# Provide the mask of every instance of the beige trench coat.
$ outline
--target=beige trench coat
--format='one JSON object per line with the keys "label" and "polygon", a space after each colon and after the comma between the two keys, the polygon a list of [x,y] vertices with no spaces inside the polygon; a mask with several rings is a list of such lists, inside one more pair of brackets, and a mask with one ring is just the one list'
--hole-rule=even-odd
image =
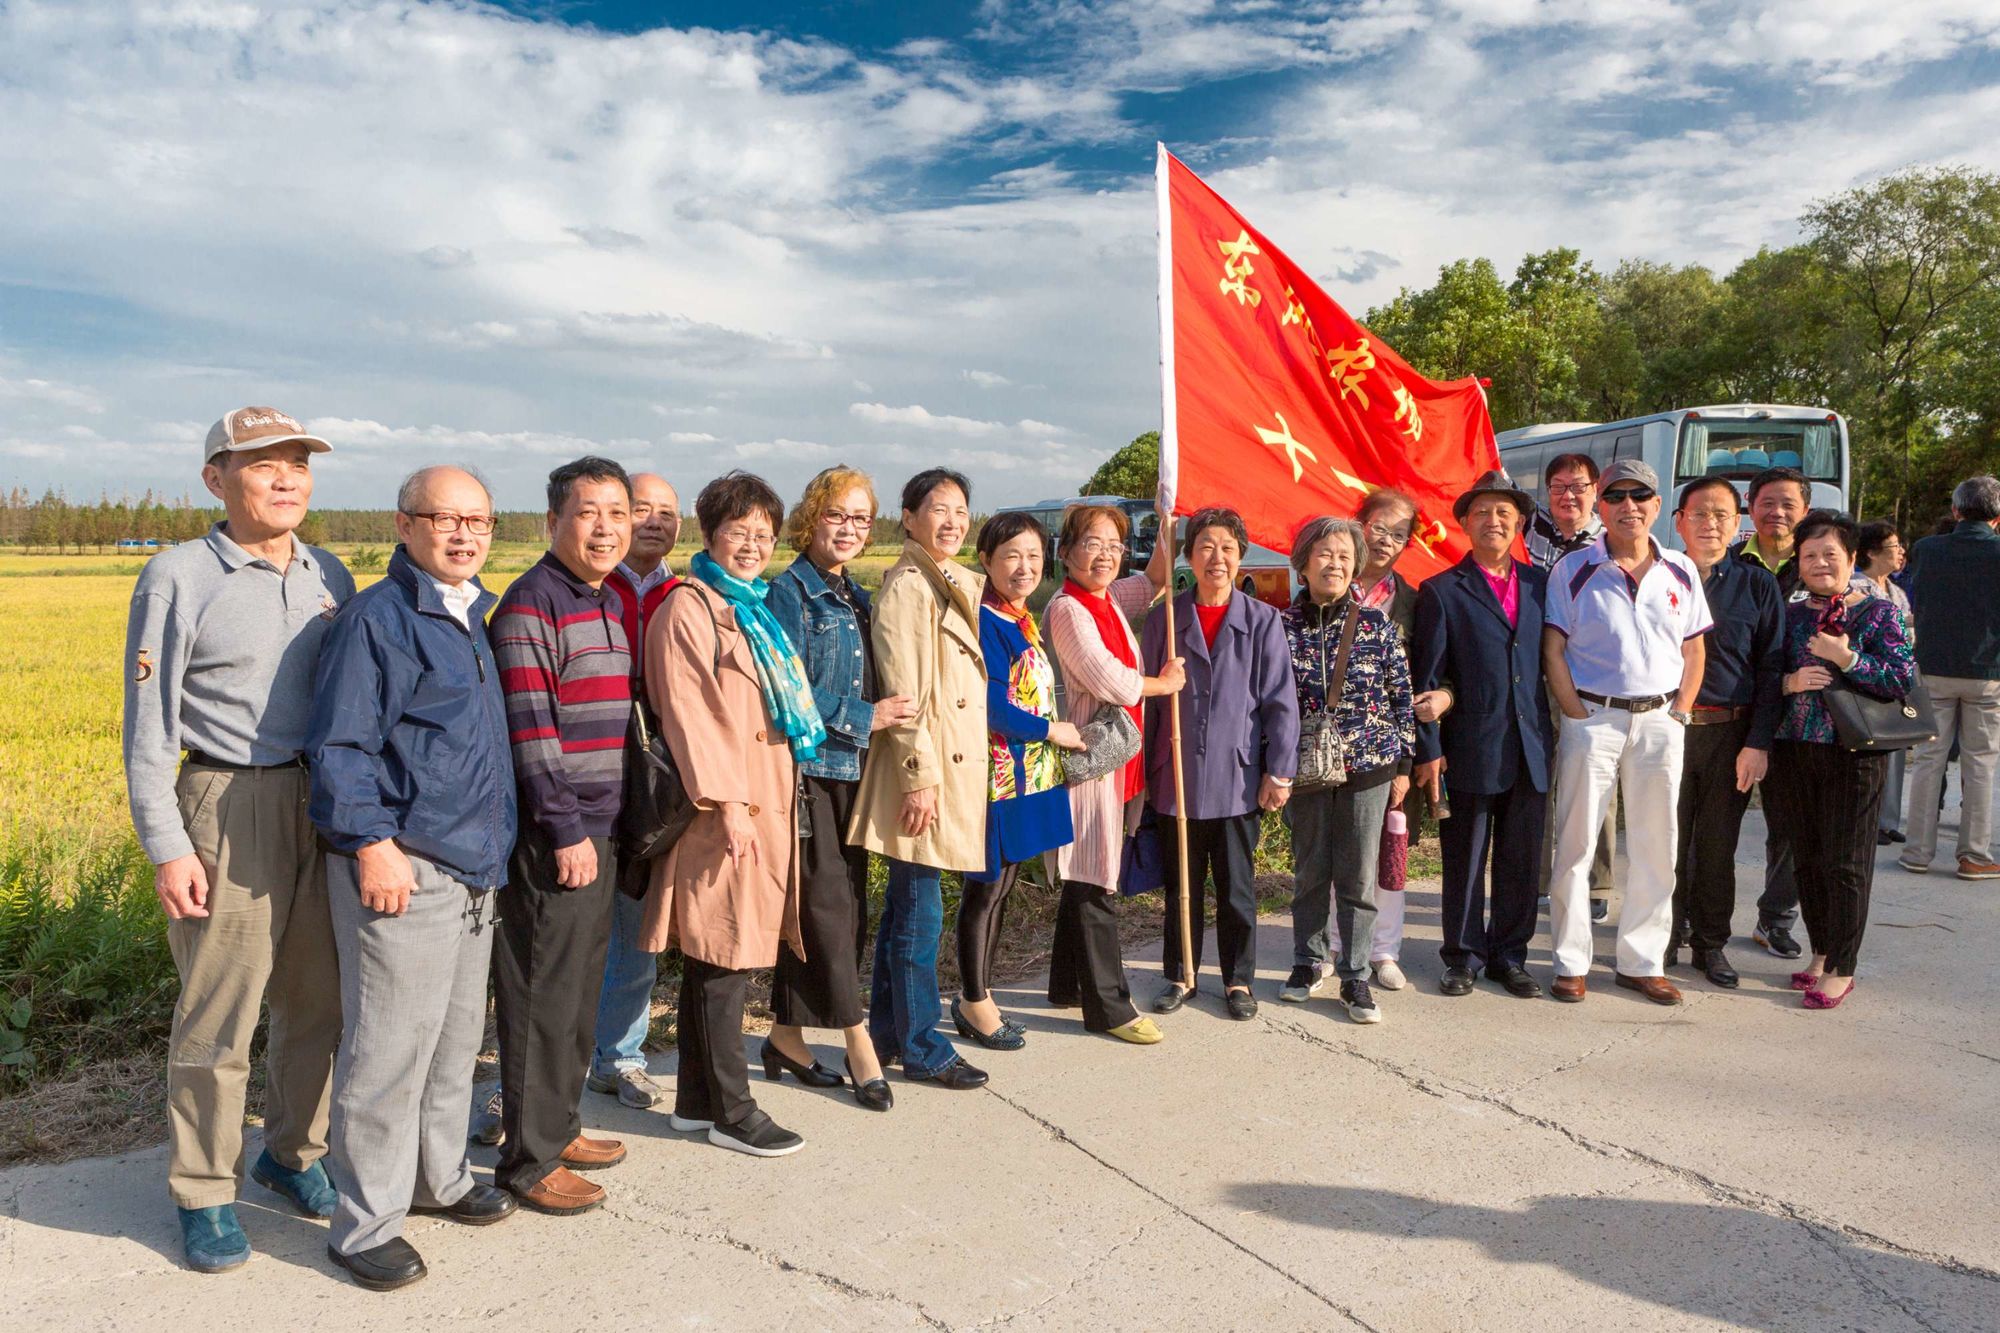
{"label": "beige trench coat", "polygon": [[[685,955],[724,969],[747,969],[774,966],[781,937],[803,958],[793,860],[795,852],[795,768],[788,744],[768,719],[750,647],[726,601],[704,585],[688,579],[688,589],[672,591],[651,618],[646,635],[645,687],[689,795],[703,808],[673,848],[653,864],[638,948],[653,953],[677,946]],[[745,802],[756,833],[756,856],[736,865],[729,857],[717,802]],[[714,670],[719,631],[721,670]]]}
{"label": "beige trench coat", "polygon": [[[906,542],[897,563],[888,571],[873,604],[871,641],[880,696],[908,695],[916,702],[917,714],[910,723],[877,731],[871,738],[848,840],[896,860],[944,869],[983,870],[988,789],[987,679],[979,632],[978,608],[984,585],[984,576],[954,563],[945,569],[917,544]],[[902,832],[897,821],[905,793],[938,787],[938,817],[923,835],[913,838]]]}

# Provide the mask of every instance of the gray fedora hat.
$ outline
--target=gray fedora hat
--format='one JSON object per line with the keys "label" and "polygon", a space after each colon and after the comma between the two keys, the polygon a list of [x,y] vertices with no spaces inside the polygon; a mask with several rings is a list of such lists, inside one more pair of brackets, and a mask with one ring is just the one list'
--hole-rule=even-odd
{"label": "gray fedora hat", "polygon": [[1535,507],[1533,499],[1523,490],[1518,487],[1504,470],[1494,469],[1483,473],[1471,488],[1456,498],[1453,504],[1454,518],[1462,522],[1467,510],[1475,499],[1482,495],[1491,494],[1503,495],[1511,501],[1519,511],[1524,521],[1533,515]]}

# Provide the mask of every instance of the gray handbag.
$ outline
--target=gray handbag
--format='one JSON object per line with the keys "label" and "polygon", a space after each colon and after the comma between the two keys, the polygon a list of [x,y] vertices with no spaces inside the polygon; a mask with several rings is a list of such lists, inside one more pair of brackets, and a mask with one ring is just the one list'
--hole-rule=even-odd
{"label": "gray handbag", "polygon": [[1323,711],[1301,718],[1297,769],[1293,788],[1294,794],[1322,791],[1345,784],[1347,777],[1345,745],[1337,724],[1337,705],[1342,694],[1358,622],[1359,600],[1350,593],[1350,603],[1339,640],[1332,678],[1328,681],[1323,643],[1320,658]]}
{"label": "gray handbag", "polygon": [[1104,704],[1078,729],[1085,748],[1064,754],[1065,782],[1073,787],[1117,771],[1140,753],[1142,736],[1126,708],[1115,704]]}

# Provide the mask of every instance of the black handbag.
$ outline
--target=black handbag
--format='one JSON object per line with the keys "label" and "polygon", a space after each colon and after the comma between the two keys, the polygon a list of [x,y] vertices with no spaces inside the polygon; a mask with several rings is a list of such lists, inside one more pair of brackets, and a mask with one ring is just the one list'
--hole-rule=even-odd
{"label": "black handbag", "polygon": [[[619,857],[630,867],[652,861],[671,849],[699,813],[649,705],[643,697],[635,698],[625,746],[625,788],[616,827]],[[649,876],[628,873],[620,877],[620,889],[632,897],[644,897]],[[705,596],[700,598],[715,627],[714,670],[720,672],[720,627]]]}
{"label": "black handbag", "polygon": [[1937,732],[1934,709],[1920,673],[1915,677],[1907,695],[1900,699],[1880,699],[1856,689],[1836,674],[1832,683],[1820,692],[1841,746],[1850,751],[1884,753],[1908,749],[1935,739]]}

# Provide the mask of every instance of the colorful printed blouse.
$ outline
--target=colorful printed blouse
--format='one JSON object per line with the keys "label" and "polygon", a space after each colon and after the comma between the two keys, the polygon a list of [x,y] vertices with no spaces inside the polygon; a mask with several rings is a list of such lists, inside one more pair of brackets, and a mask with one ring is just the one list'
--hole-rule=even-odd
{"label": "colorful printed blouse", "polygon": [[[1376,772],[1407,772],[1414,752],[1415,728],[1408,666],[1398,632],[1382,611],[1364,607],[1360,613],[1343,689],[1334,711],[1346,751],[1351,780]],[[1327,711],[1321,681],[1323,672],[1329,685],[1337,661],[1340,636],[1351,598],[1321,608],[1303,591],[1282,615],[1302,719]]]}
{"label": "colorful printed blouse", "polygon": [[1068,843],[1073,835],[1072,814],[1060,750],[1047,742],[1049,723],[1057,719],[1055,681],[1051,660],[1031,617],[1017,617],[1006,609],[983,603],[980,614],[981,636],[988,678],[989,758],[989,805],[986,822],[988,855],[985,873],[968,873],[967,879],[989,881],[997,877],[1006,864],[1018,863]]}
{"label": "colorful printed blouse", "polygon": [[[1903,698],[1913,686],[1917,674],[1914,655],[1901,613],[1888,601],[1871,596],[1850,607],[1843,599],[1815,606],[1816,599],[1803,599],[1786,605],[1783,642],[1784,670],[1787,675],[1809,665],[1828,665],[1809,651],[1808,642],[1823,628],[1834,634],[1845,633],[1858,656],[1852,668],[1835,673],[1854,688],[1880,699]],[[1820,690],[1788,694],[1776,735],[1779,740],[1837,744],[1837,735]]]}

